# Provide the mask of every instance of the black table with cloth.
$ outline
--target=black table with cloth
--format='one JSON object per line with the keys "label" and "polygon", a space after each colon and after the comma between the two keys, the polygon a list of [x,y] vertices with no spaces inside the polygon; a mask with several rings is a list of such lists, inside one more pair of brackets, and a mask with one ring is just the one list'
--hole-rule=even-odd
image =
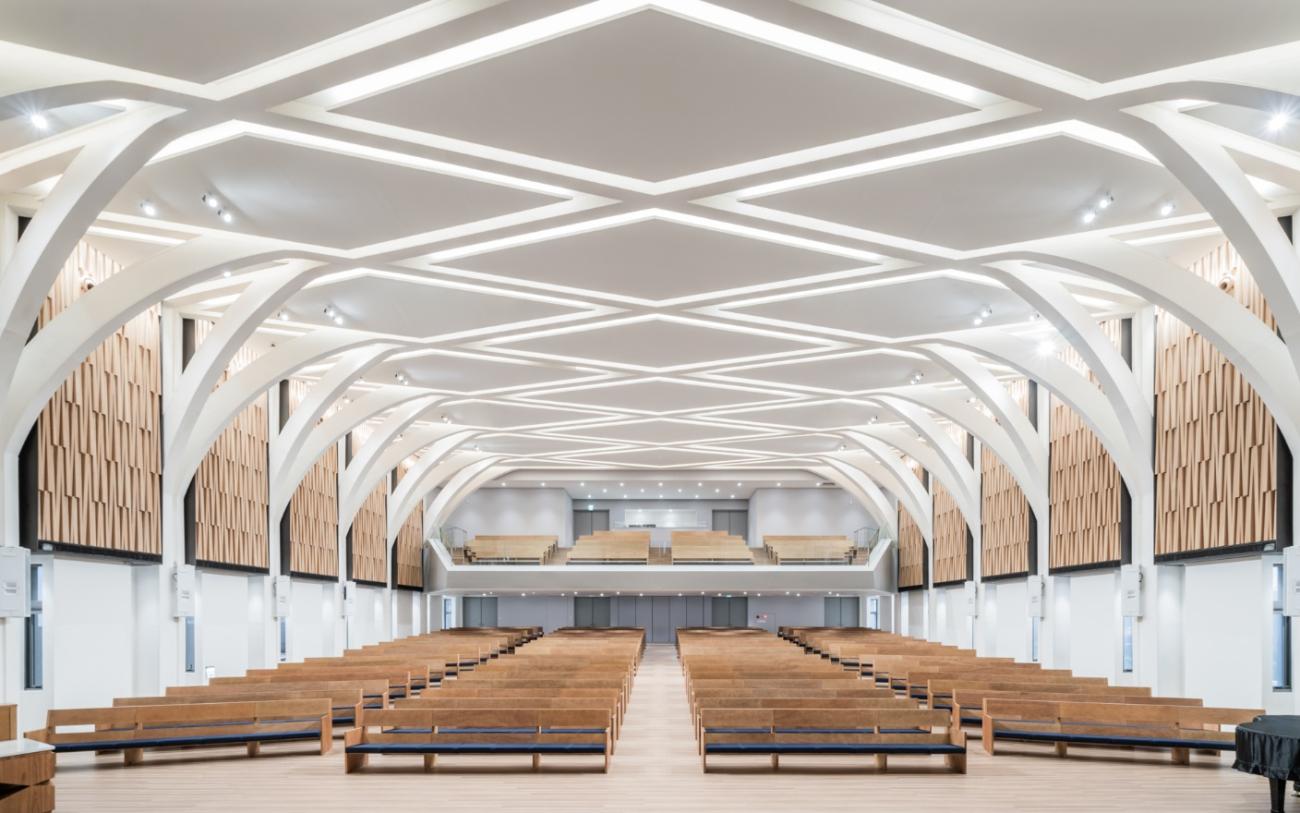
{"label": "black table with cloth", "polygon": [[1300,781],[1300,715],[1261,715],[1250,722],[1236,728],[1236,757],[1233,767],[1237,770],[1266,777],[1269,781],[1272,809],[1273,813],[1280,813],[1284,810],[1286,781]]}

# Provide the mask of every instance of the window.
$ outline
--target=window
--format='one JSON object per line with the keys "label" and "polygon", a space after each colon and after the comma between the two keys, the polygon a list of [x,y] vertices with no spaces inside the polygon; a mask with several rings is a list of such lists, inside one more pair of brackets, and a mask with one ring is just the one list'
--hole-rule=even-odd
{"label": "window", "polygon": [[1290,690],[1292,681],[1291,672],[1291,618],[1284,613],[1284,577],[1283,564],[1272,564],[1272,638],[1273,642],[1272,653],[1272,689],[1282,691]]}
{"label": "window", "polygon": [[869,628],[876,629],[880,629],[880,601],[879,597],[873,596],[868,598],[868,617],[867,624]]}
{"label": "window", "polygon": [[29,571],[30,579],[30,613],[25,622],[25,689],[43,689],[43,591],[43,564],[32,564]]}
{"label": "window", "polygon": [[1040,625],[1041,619],[1037,617],[1031,617],[1031,631],[1030,654],[1030,661],[1036,663],[1040,661],[1039,650],[1039,645]]}
{"label": "window", "polygon": [[443,600],[442,624],[441,629],[452,629],[454,626],[454,599],[450,597],[444,597]]}
{"label": "window", "polygon": [[1123,617],[1122,636],[1122,672],[1127,673],[1132,673],[1134,669],[1133,617],[1127,616]]}
{"label": "window", "polygon": [[283,617],[279,619],[279,648],[278,657],[280,662],[287,662],[287,619]]}
{"label": "window", "polygon": [[184,618],[185,640],[185,673],[196,673],[196,637],[195,618],[191,616]]}

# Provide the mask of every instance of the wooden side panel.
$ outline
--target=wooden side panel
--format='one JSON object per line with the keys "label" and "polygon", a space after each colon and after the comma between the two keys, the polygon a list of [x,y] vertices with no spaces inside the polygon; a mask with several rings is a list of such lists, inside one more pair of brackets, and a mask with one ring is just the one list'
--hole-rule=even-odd
{"label": "wooden side panel", "polygon": [[[161,382],[159,309],[155,307],[131,320],[96,348],[52,396],[37,420],[38,468],[38,503],[37,536],[41,540],[133,554],[161,555]],[[108,257],[82,241],[65,263],[42,307],[38,322],[42,327],[69,306],[85,289],[122,270]]]}
{"label": "wooden side panel", "polygon": [[[233,420],[206,454],[195,475],[196,557],[197,561],[261,568],[269,567],[269,485],[267,396],[263,394]],[[246,346],[233,357],[222,378],[222,384],[259,355]],[[198,321],[194,327],[197,347],[212,330],[212,322]]]}
{"label": "wooden side panel", "polygon": [[[338,485],[339,463],[336,443],[317,459],[295,491],[289,506],[292,572],[331,577],[338,577]],[[296,407],[307,393],[308,385],[300,380],[291,380],[289,386],[290,407]]]}
{"label": "wooden side panel", "polygon": [[386,523],[387,483],[382,480],[370,493],[358,512],[352,526],[352,579],[382,583],[387,583],[387,534]]}
{"label": "wooden side panel", "polygon": [[[1259,396],[1238,371],[1209,341],[1172,315],[1162,311],[1157,313],[1156,364],[1156,555],[1181,554],[1275,540],[1277,535],[1277,430],[1273,419]],[[1226,242],[1190,267],[1190,272],[1219,285],[1271,327],[1275,325],[1262,293],[1231,245]]]}
{"label": "wooden side panel", "polygon": [[967,563],[967,524],[952,496],[936,478],[932,483],[934,521],[933,525],[934,562],[933,583],[937,584],[965,580],[968,574]]}
{"label": "wooden side panel", "polygon": [[424,508],[421,502],[409,516],[399,530],[395,544],[396,586],[419,588],[423,587],[423,570],[422,561]]}
{"label": "wooden side panel", "polygon": [[[1122,483],[1117,467],[1099,440],[1075,411],[1053,395],[1051,403],[1050,517],[1051,527],[1049,567],[1057,568],[1119,561],[1121,554],[1121,505]],[[1107,335],[1118,347],[1122,328],[1118,319],[1101,323]],[[1062,353],[1063,360],[1081,369],[1087,369],[1078,354],[1068,346]]]}
{"label": "wooden side panel", "polygon": [[924,539],[920,529],[910,514],[900,506],[898,513],[898,527],[899,531],[898,548],[898,584],[899,588],[924,586],[924,564],[926,553]]}
{"label": "wooden side panel", "polygon": [[[1003,461],[984,445],[981,449],[981,574],[985,577],[999,576],[1027,572],[1029,564],[1030,510],[1026,495]],[[1007,389],[1023,411],[1028,412],[1028,379],[1018,379],[1007,384]]]}

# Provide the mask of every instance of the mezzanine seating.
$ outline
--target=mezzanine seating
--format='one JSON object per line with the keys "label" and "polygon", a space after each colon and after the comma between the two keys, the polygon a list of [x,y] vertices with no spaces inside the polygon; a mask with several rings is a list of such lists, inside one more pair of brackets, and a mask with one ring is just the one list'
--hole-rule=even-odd
{"label": "mezzanine seating", "polygon": [[673,531],[671,537],[671,563],[676,564],[753,564],[753,554],[743,538],[716,531]]}
{"label": "mezzanine seating", "polygon": [[578,537],[568,552],[566,564],[648,564],[650,555],[650,535],[648,531],[599,531],[592,535]]}
{"label": "mezzanine seating", "polygon": [[854,544],[848,537],[836,536],[767,535],[763,539],[763,546],[772,564],[805,565],[849,564],[853,562]]}
{"label": "mezzanine seating", "polygon": [[539,565],[546,564],[558,548],[558,540],[555,536],[495,535],[490,536],[480,535],[466,541],[464,551],[468,564],[526,564]]}

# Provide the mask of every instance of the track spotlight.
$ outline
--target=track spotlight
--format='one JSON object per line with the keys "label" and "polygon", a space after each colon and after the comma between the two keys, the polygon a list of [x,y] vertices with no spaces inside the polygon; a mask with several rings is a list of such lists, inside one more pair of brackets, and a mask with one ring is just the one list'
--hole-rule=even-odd
{"label": "track spotlight", "polygon": [[157,207],[151,202],[146,200],[141,202],[140,206],[141,210],[147,217],[156,217],[158,213]]}
{"label": "track spotlight", "polygon": [[218,214],[222,221],[228,224],[233,222],[233,217],[231,213],[222,209]]}
{"label": "track spotlight", "polygon": [[1161,217],[1169,217],[1175,210],[1175,205],[1171,202],[1164,202],[1159,208],[1158,212]]}
{"label": "track spotlight", "polygon": [[30,115],[29,117],[29,121],[32,126],[39,131],[45,131],[49,129],[49,119],[43,114],[38,112]]}
{"label": "track spotlight", "polygon": [[990,318],[993,314],[993,310],[989,305],[984,305],[980,310],[978,316],[984,319]]}
{"label": "track spotlight", "polygon": [[1268,128],[1269,132],[1278,132],[1286,127],[1290,123],[1291,119],[1290,115],[1284,112],[1278,112],[1269,119]]}
{"label": "track spotlight", "polygon": [[220,210],[221,207],[219,199],[214,195],[210,193],[206,193],[202,196],[202,200],[206,205],[207,207],[216,210]]}
{"label": "track spotlight", "polygon": [[1101,196],[1098,200],[1096,206],[1097,210],[1104,210],[1109,208],[1114,202],[1114,197],[1108,193]]}
{"label": "track spotlight", "polygon": [[1081,219],[1084,224],[1091,224],[1096,218],[1097,214],[1095,210],[1090,209],[1085,211]]}
{"label": "track spotlight", "polygon": [[222,271],[222,277],[228,279],[232,276],[232,272],[229,269]]}
{"label": "track spotlight", "polygon": [[982,325],[984,321],[983,317],[977,316],[972,319],[972,324],[977,327]]}
{"label": "track spotlight", "polygon": [[333,323],[340,326],[344,324],[344,318],[340,315],[336,315],[333,319]]}

